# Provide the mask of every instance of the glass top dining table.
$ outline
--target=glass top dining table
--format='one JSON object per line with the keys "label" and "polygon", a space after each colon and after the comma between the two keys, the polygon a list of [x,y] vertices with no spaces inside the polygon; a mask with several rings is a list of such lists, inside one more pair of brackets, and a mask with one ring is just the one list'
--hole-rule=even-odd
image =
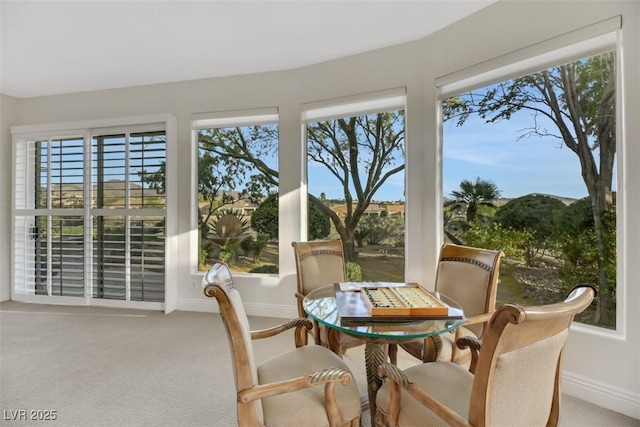
{"label": "glass top dining table", "polygon": [[[331,283],[318,288],[308,293],[303,300],[303,309],[315,321],[327,327],[330,335],[329,343],[339,343],[339,332],[362,338],[366,341],[365,355],[368,395],[368,403],[371,415],[371,422],[375,423],[376,409],[375,399],[382,380],[378,375],[378,366],[388,359],[388,346],[401,343],[403,341],[418,340],[452,331],[461,326],[465,321],[464,313],[460,305],[450,298],[440,293],[430,292],[448,307],[448,314],[435,317],[417,316],[419,317],[384,318],[367,315],[358,300],[358,307],[345,316],[345,305],[350,303],[344,298],[358,298],[360,293],[341,292],[340,284]],[[368,286],[375,286],[376,282],[350,282],[353,288]],[[385,283],[381,286],[395,286],[404,284]]]}

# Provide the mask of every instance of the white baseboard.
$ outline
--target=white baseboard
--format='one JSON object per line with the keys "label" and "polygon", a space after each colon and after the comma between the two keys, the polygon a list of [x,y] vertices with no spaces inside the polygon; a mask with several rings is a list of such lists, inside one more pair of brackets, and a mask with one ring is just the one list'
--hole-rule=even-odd
{"label": "white baseboard", "polygon": [[631,393],[627,391],[580,376],[564,371],[563,376],[562,392],[593,404],[636,419],[640,419],[640,395]]}
{"label": "white baseboard", "polygon": [[108,299],[94,298],[88,299],[82,296],[78,297],[53,296],[41,295],[17,294],[13,296],[12,300],[17,302],[43,304],[71,306],[84,306],[105,307],[129,309],[152,310],[164,310],[165,306],[163,302],[127,301],[115,299]]}
{"label": "white baseboard", "polygon": [[[264,304],[256,303],[246,303],[245,308],[247,315],[252,316],[279,318],[284,318],[286,319],[298,317],[297,308],[293,305]],[[176,309],[184,311],[206,312],[219,313],[217,301],[210,299],[206,300],[198,299],[182,299],[177,302]]]}
{"label": "white baseboard", "polygon": [[201,299],[182,299],[177,301],[176,310],[185,311],[201,312],[205,312],[218,313],[219,311],[217,302],[213,299],[209,299],[205,300]]}

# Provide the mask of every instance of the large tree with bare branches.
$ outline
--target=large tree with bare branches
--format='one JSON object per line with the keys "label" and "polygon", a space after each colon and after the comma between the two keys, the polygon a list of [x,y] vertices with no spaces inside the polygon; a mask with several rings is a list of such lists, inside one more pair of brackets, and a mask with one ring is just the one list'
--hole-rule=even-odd
{"label": "large tree with bare branches", "polygon": [[326,168],[342,187],[346,209],[343,219],[321,199],[311,193],[308,198],[321,211],[328,215],[343,242],[346,260],[355,260],[355,241],[354,234],[358,224],[379,189],[392,176],[404,170],[404,111],[396,111],[310,123],[307,127],[307,154],[309,162],[317,163]]}

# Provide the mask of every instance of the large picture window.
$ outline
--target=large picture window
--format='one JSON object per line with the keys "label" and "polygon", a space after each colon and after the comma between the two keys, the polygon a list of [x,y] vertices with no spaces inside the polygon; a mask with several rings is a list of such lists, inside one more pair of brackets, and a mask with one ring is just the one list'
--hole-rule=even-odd
{"label": "large picture window", "polygon": [[310,109],[305,112],[306,136],[308,202],[307,206],[308,240],[340,238],[343,244],[349,280],[404,281],[405,262],[404,241],[405,230],[404,177],[405,162],[404,95],[333,107]]}
{"label": "large picture window", "polygon": [[443,132],[444,233],[448,241],[473,246],[501,249],[507,254],[501,266],[498,303],[514,302],[528,305],[545,304],[560,301],[572,287],[579,283],[595,283],[601,288],[596,303],[577,319],[582,322],[615,329],[616,325],[616,57],[615,51],[605,51],[521,76],[449,95],[442,98]]}
{"label": "large picture window", "polygon": [[233,114],[199,119],[194,121],[197,132],[197,178],[198,270],[207,270],[213,261],[219,259],[227,263],[233,272],[250,273],[278,273],[278,185],[279,181],[278,164],[278,133],[277,116],[275,112],[253,115],[247,112],[237,116]]}

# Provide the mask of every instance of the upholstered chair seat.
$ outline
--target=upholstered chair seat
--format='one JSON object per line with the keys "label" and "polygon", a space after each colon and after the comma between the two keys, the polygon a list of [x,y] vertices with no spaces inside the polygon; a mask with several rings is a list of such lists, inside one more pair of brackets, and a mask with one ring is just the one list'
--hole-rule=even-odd
{"label": "upholstered chair seat", "polygon": [[[237,415],[238,425],[244,427],[276,426],[281,427],[357,427],[360,423],[361,404],[359,391],[349,368],[340,357],[327,348],[314,344],[305,346],[307,332],[314,326],[308,319],[296,318],[264,330],[252,331],[239,293],[235,287],[230,271],[224,263],[217,262],[209,270],[202,280],[205,296],[216,298],[230,344],[234,378],[236,387]],[[295,347],[272,357],[259,364],[255,363],[252,340],[268,338],[294,328],[293,334]]]}
{"label": "upholstered chair seat", "polygon": [[457,342],[458,346],[470,345],[472,357],[469,370],[460,365],[448,362],[421,363],[403,371],[393,364],[383,363],[379,368],[380,378],[387,378],[378,392],[376,422],[380,426],[471,426],[548,427],[557,426],[559,419],[563,352],[573,318],[589,306],[596,294],[596,287],[580,285],[571,292],[564,302],[549,305],[524,307],[508,304],[496,310],[489,321],[482,341],[468,337],[462,338]]}
{"label": "upholstered chair seat", "polygon": [[501,259],[504,255],[501,251],[490,250],[450,244],[446,244],[441,247],[435,282],[435,290],[453,299],[463,308],[466,319],[465,325],[451,333],[447,333],[417,341],[412,341],[399,345],[406,351],[423,362],[440,361],[448,361],[468,366],[470,362],[470,353],[468,349],[459,349],[455,344],[457,339],[464,336],[481,337],[486,324],[495,308],[499,272]]}
{"label": "upholstered chair seat", "polygon": [[[293,426],[291,427],[318,425],[328,425],[318,421],[326,418],[326,412],[324,406],[324,387],[312,387],[304,390],[304,393],[289,393],[276,395],[262,400],[262,406],[264,418],[269,420],[269,425],[278,426]],[[262,384],[275,383],[292,378],[303,376],[322,369],[330,365],[347,369],[339,357],[325,348],[314,345],[307,345],[299,348],[295,351],[276,356],[262,363],[258,368],[258,383]],[[357,419],[360,415],[361,409],[359,393],[357,387],[345,387],[338,384],[335,388],[336,399],[340,413],[345,420]]]}
{"label": "upholstered chair seat", "polygon": [[[463,419],[467,418],[474,375],[465,368],[448,362],[435,362],[411,367],[403,370],[407,377],[411,379],[412,383],[428,392],[437,400],[459,415]],[[401,399],[400,415],[398,425],[405,426],[449,426],[444,420],[431,411],[425,410],[424,406],[417,400],[410,396],[407,392],[403,392]],[[378,404],[377,410],[387,418],[389,411],[390,391],[391,381],[386,381],[378,391],[377,400]]]}

